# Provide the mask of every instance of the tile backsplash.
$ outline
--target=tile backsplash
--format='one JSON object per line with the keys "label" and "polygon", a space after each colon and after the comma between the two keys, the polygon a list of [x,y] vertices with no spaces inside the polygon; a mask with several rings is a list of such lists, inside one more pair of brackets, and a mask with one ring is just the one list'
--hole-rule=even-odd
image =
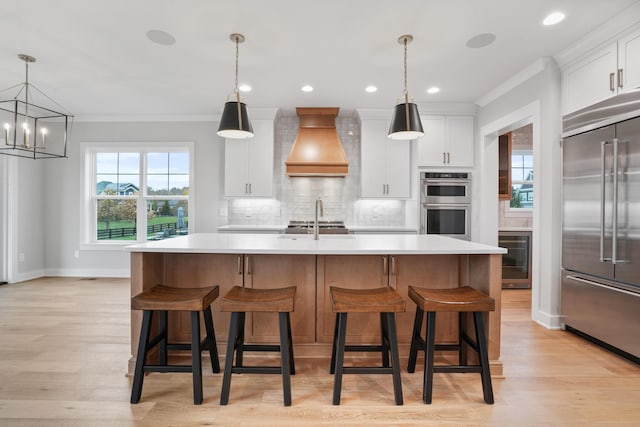
{"label": "tile backsplash", "polygon": [[291,220],[313,220],[315,212],[315,201],[318,197],[323,201],[324,213],[323,220],[343,220],[348,225],[404,226],[405,222],[405,202],[397,200],[359,200],[360,186],[360,123],[356,113],[347,117],[337,117],[336,127],[349,163],[349,171],[347,177],[288,177],[285,173],[285,162],[298,131],[298,116],[277,114],[274,125],[274,199],[232,199],[228,201],[228,223],[236,225],[285,225]]}

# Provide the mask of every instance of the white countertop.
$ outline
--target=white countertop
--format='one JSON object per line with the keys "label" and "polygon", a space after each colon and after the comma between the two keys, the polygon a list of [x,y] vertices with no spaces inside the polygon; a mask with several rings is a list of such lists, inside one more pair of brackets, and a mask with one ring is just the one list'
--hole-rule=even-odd
{"label": "white countertop", "polygon": [[506,249],[437,235],[385,234],[387,235],[321,235],[319,240],[313,240],[313,235],[273,234],[208,233],[199,233],[162,240],[127,246],[126,250],[133,252],[201,253],[254,254],[317,254],[356,255],[379,254],[499,254],[506,253]]}
{"label": "white countertop", "polygon": [[276,233],[283,232],[286,226],[278,225],[225,225],[217,227],[217,231],[226,232],[252,231],[261,232],[274,232]]}

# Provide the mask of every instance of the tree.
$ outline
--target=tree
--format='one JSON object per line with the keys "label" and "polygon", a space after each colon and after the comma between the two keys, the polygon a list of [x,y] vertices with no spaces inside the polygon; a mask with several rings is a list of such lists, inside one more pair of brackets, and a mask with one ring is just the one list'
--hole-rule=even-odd
{"label": "tree", "polygon": [[[112,199],[102,199],[98,200],[97,209],[97,218],[98,222],[104,222],[106,225],[106,229],[109,229],[110,221],[117,221],[119,218],[119,213],[118,200]],[[111,189],[104,190],[104,195],[115,195],[115,191]]]}
{"label": "tree", "polygon": [[169,216],[171,215],[171,211],[170,206],[168,201],[164,201],[164,202],[160,211],[160,214],[163,216]]}
{"label": "tree", "polygon": [[512,194],[510,202],[510,207],[513,208],[520,208],[521,206],[519,191],[516,187],[512,187]]}

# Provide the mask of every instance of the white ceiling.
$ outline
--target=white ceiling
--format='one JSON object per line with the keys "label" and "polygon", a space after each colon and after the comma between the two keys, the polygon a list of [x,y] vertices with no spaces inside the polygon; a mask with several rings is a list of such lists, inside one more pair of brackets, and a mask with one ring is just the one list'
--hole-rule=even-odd
{"label": "white ceiling", "polygon": [[[249,83],[254,89],[245,95],[248,107],[277,107],[291,111],[297,106],[337,106],[346,111],[355,108],[391,108],[402,92],[403,52],[396,38],[408,32],[415,37],[408,49],[409,92],[416,102],[473,102],[539,58],[556,54],[638,0],[332,0],[238,0],[226,1],[200,0],[4,0],[0,17],[0,90],[24,80],[24,65],[16,56],[22,52],[38,58],[30,68],[30,82],[77,116],[134,115],[218,115],[234,84],[235,45],[228,39],[231,32],[242,32],[248,40],[240,46],[240,83]],[[467,39],[486,32],[496,33],[496,42],[483,49],[466,48]],[[148,30],[162,30],[172,34],[177,42],[170,46],[155,45],[145,36]],[[547,13],[561,9],[568,17],[559,25],[544,28],[540,23]],[[434,84],[443,89],[437,95],[428,95],[425,90]],[[365,93],[364,88],[371,83],[380,88],[375,94]],[[303,93],[299,88],[304,84],[314,85],[314,93]]]}

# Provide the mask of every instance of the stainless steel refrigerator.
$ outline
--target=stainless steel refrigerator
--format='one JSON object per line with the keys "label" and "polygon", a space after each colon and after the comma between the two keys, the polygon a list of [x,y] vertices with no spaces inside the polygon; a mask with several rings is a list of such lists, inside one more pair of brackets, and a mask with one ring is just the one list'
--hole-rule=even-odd
{"label": "stainless steel refrigerator", "polygon": [[598,343],[640,364],[640,91],[619,96],[563,117],[563,177],[562,280],[561,311],[566,328]]}

